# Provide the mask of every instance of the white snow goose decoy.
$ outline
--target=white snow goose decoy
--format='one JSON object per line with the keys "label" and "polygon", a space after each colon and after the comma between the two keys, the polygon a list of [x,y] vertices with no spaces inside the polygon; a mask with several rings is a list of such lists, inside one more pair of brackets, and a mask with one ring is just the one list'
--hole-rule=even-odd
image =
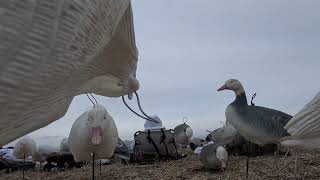
{"label": "white snow goose decoy", "polygon": [[113,154],[115,148],[118,141],[118,133],[117,128],[113,119],[108,113],[106,109],[102,105],[96,104],[94,108],[82,114],[74,123],[72,127],[70,132],[68,141],[70,150],[74,156],[76,162],[82,161],[86,161],[91,160],[91,153],[94,153],[96,158],[101,159],[106,158],[110,158]]}
{"label": "white snow goose decoy", "polygon": [[[85,112],[79,117],[75,121],[72,127],[70,132],[68,141],[70,150],[73,155],[76,162],[85,161],[90,161],[94,162],[94,158],[102,159],[106,159],[110,158],[113,154],[116,146],[118,142],[118,133],[117,128],[113,119],[102,105],[96,104],[92,109]],[[92,153],[92,158],[90,157]]]}
{"label": "white snow goose decoy", "polygon": [[13,156],[18,159],[26,159],[24,158],[31,156],[34,160],[34,158],[36,155],[37,147],[36,143],[32,138],[28,137],[25,137],[21,139],[16,142],[13,152]]}
{"label": "white snow goose decoy", "polygon": [[[43,162],[43,157],[39,151],[36,143],[32,138],[28,137],[24,137],[16,142],[13,152],[13,156],[18,159],[23,159],[25,164],[26,157],[28,159],[32,158],[33,161],[39,162]],[[24,172],[25,168],[22,168],[23,172],[23,180],[24,178]]]}

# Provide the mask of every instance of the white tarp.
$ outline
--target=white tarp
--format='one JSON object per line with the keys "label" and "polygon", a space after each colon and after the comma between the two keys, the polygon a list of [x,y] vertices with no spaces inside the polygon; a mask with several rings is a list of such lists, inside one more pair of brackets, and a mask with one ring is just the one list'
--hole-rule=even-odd
{"label": "white tarp", "polygon": [[104,96],[115,97],[132,92],[139,88],[139,84],[135,76],[137,65],[137,52],[134,33],[130,0],[70,0],[66,1],[58,0],[6,0],[0,2],[0,127],[0,145],[6,144],[28,133],[47,125],[63,116],[67,110],[74,96],[90,92]]}

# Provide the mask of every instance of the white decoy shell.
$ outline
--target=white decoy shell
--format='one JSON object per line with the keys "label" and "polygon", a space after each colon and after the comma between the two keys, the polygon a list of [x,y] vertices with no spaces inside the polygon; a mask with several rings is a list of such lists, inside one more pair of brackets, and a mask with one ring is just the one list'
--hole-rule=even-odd
{"label": "white decoy shell", "polygon": [[301,149],[310,150],[319,149],[320,147],[320,134],[313,134],[315,135],[305,136],[303,135],[299,137],[300,136],[289,136],[281,139],[281,145],[283,146],[292,148],[297,149]]}
{"label": "white decoy shell", "polygon": [[0,24],[0,73],[0,103],[1,107],[0,116],[0,147],[28,133],[45,126],[62,117],[66,112],[74,96],[86,93],[94,93],[105,96],[116,97],[136,91],[139,87],[138,81],[135,77],[138,53],[136,48],[131,5],[129,0],[60,1],[44,0],[27,0],[23,1],[1,1],[0,6],[1,19]]}
{"label": "white decoy shell", "polygon": [[[92,158],[90,154],[95,152],[95,158],[100,159],[107,159],[111,157],[118,142],[118,133],[117,128],[113,119],[108,113],[103,106],[99,105],[95,105],[94,109],[95,108],[103,108],[106,113],[106,120],[97,122],[102,122],[101,124],[104,128],[102,135],[102,142],[98,145],[93,145],[92,140],[89,134],[88,126],[87,125],[89,112],[95,110],[93,109],[85,112],[79,117],[75,121],[71,129],[68,140],[70,150],[73,155],[76,162],[83,161],[91,161]],[[96,113],[100,113],[100,111],[95,111]]]}
{"label": "white decoy shell", "polygon": [[307,105],[295,115],[293,117],[287,124],[285,127],[291,135],[300,135],[319,134],[320,132],[320,91]]}
{"label": "white decoy shell", "polygon": [[308,104],[303,107],[303,109],[298,112],[287,124],[285,128],[292,136],[285,137],[280,140],[282,146],[285,146],[297,149],[304,149],[311,150],[320,148],[320,95],[320,91]]}

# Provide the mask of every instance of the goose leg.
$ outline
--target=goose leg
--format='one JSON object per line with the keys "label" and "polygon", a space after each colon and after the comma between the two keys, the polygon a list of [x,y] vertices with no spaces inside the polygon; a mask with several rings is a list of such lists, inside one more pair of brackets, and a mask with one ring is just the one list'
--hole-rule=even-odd
{"label": "goose leg", "polygon": [[95,178],[94,175],[95,174],[94,171],[94,165],[95,161],[94,163],[95,159],[95,155],[96,154],[92,153],[92,180],[96,179]]}
{"label": "goose leg", "polygon": [[275,159],[275,163],[276,171],[275,169],[276,173],[277,178],[278,176],[278,170],[277,157],[279,153],[279,146],[277,146],[277,148],[274,154]]}
{"label": "goose leg", "polygon": [[101,177],[101,167],[102,163],[101,162],[101,158],[99,162],[100,170],[99,174]]}
{"label": "goose leg", "polygon": [[24,176],[25,162],[25,153],[23,157],[24,158],[22,170],[23,176],[23,180],[25,179]]}
{"label": "goose leg", "polygon": [[286,164],[285,163],[286,158],[290,150],[290,148],[288,148],[283,159],[282,165]]}
{"label": "goose leg", "polygon": [[247,154],[246,167],[246,177],[248,180],[248,173],[249,163],[250,149],[250,143],[251,145],[250,141],[248,141]]}
{"label": "goose leg", "polygon": [[295,170],[294,175],[295,179],[297,179],[297,175],[298,165],[298,152],[296,152],[295,155]]}

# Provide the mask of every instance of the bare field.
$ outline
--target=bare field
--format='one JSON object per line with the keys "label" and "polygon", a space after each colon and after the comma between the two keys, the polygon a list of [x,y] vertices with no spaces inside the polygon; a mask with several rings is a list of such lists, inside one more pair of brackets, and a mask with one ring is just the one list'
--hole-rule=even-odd
{"label": "bare field", "polygon": [[[124,165],[120,163],[115,163],[111,165],[103,166],[101,175],[99,175],[99,166],[96,167],[96,179],[167,179],[236,179],[246,179],[245,171],[246,157],[231,156],[226,171],[209,171],[203,168],[198,158],[194,155],[190,155],[182,160],[166,161],[155,164],[143,165]],[[294,157],[292,156],[288,157],[283,165],[282,156],[278,156],[277,160],[274,156],[263,156],[263,157],[250,158],[249,175],[249,179],[294,179]],[[84,167],[80,169],[74,169],[70,171],[60,172],[46,172],[26,171],[26,179],[33,180],[40,180],[38,179],[49,180],[61,179],[80,180],[91,179],[91,167]],[[301,154],[300,158],[299,179],[320,179],[320,153],[315,153],[313,154]],[[17,179],[22,179],[22,171],[18,171],[10,174],[0,173],[0,180]]]}

